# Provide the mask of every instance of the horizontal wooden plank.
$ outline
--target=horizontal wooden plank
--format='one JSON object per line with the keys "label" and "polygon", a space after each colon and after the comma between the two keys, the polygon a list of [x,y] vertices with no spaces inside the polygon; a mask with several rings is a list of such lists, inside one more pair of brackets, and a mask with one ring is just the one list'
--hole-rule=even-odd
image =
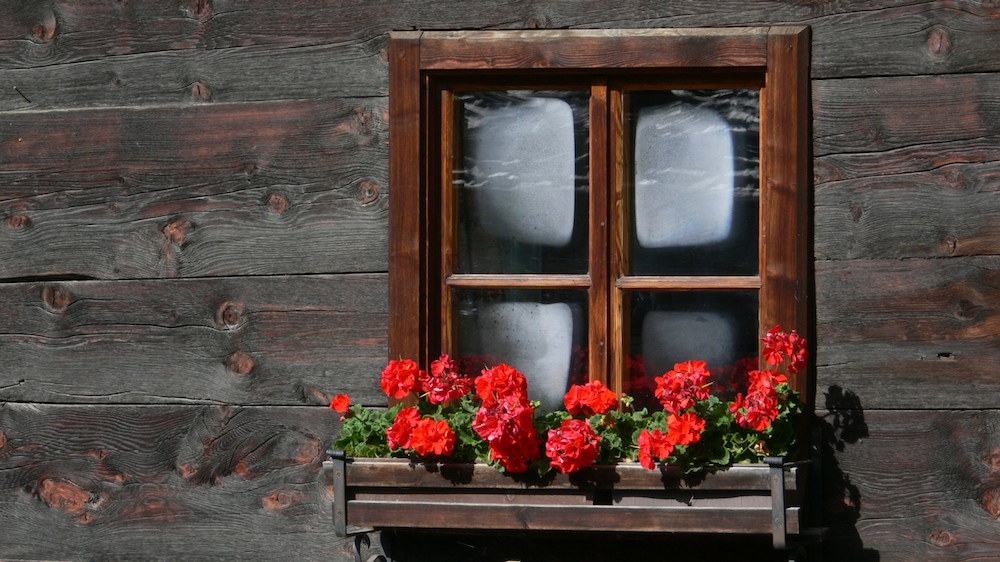
{"label": "horizontal wooden plank", "polygon": [[[881,157],[883,167],[880,175],[876,166],[867,163],[847,172],[859,177],[818,184],[815,197],[815,254],[818,259],[883,259],[925,257],[945,257],[1000,254],[1000,196],[1000,136],[974,142],[978,147],[962,147],[952,144],[943,150],[926,147],[918,155],[914,149]],[[986,142],[994,143],[990,148],[982,147]]]}
{"label": "horizontal wooden plank", "polygon": [[324,449],[339,426],[339,414],[325,407],[245,408],[218,406],[68,406],[1,403],[0,418],[0,525],[4,530],[0,551],[2,559],[185,559],[198,558],[272,560],[304,559],[353,560],[350,541],[335,538],[331,521],[331,491],[317,482]]}
{"label": "horizontal wooden plank", "polygon": [[[348,524],[361,526],[446,529],[562,530],[649,532],[679,532],[749,534],[771,534],[771,508],[615,507],[611,506],[537,505],[517,505],[405,502],[349,501],[347,506]],[[788,508],[786,512],[786,524],[790,533],[799,533],[799,508]]]}
{"label": "horizontal wooden plank", "polygon": [[993,408],[1000,384],[995,372],[1000,359],[1000,256],[986,256],[935,260],[857,260],[816,262],[818,394],[834,386],[852,390],[861,396],[867,408]]}
{"label": "horizontal wooden plank", "polygon": [[[632,67],[724,67],[733,66],[762,67],[766,65],[767,27],[735,30],[722,28],[698,33],[688,30],[652,30],[630,31],[606,30],[481,31],[431,32],[423,34],[420,40],[420,67],[425,70],[538,68],[553,69],[616,69]],[[635,53],[643,53],[637,64]]]}
{"label": "horizontal wooden plank", "polygon": [[1000,550],[1000,500],[1000,411],[897,411],[859,410],[855,397],[842,395],[833,401],[835,410],[820,413],[825,427],[824,447],[827,455],[824,471],[824,525],[831,527],[831,535],[824,545],[824,560],[930,560],[948,562],[994,559]]}
{"label": "horizontal wooden plank", "polygon": [[378,375],[386,362],[387,284],[386,274],[328,276],[223,278],[161,281],[74,281],[0,284],[0,365],[0,400],[43,402],[137,403],[144,402],[199,402],[249,404],[328,404],[333,394],[348,393],[356,403],[385,404],[385,397],[378,385]]}
{"label": "horizontal wooden plank", "polygon": [[1000,74],[903,77],[817,81],[813,83],[814,154],[818,157],[840,153],[884,153],[916,145],[932,146],[941,154],[948,152],[948,143],[1000,136],[1000,103],[993,94],[1000,86]]}
{"label": "horizontal wooden plank", "polygon": [[95,277],[104,279],[384,271],[387,267],[387,155],[384,99],[372,99],[133,109],[118,109],[17,113],[5,117],[0,139],[4,155],[0,169],[0,279],[48,275]]}
{"label": "horizontal wooden plank", "polygon": [[[401,487],[458,489],[465,488],[493,490],[500,489],[536,489],[569,490],[597,488],[612,488],[620,490],[654,490],[677,489],[720,490],[748,490],[769,491],[768,469],[767,465],[736,465],[727,470],[701,476],[686,478],[676,466],[662,466],[657,469],[655,478],[650,477],[655,473],[636,464],[621,464],[614,467],[591,467],[569,475],[553,472],[541,478],[504,474],[489,466],[481,463],[455,464],[414,464],[398,459],[353,459],[347,466],[347,482],[350,487],[395,488]],[[793,489],[797,486],[798,470],[793,468],[786,471],[786,488]]]}
{"label": "horizontal wooden plank", "polygon": [[[170,50],[121,55],[97,54],[92,59],[15,69],[0,69],[0,74],[12,87],[0,90],[0,111],[154,105],[184,105],[341,97],[387,96],[386,33],[371,36],[331,38],[332,43],[282,46],[259,46]],[[0,48],[0,56],[11,51]]]}
{"label": "horizontal wooden plank", "polygon": [[[221,79],[236,71],[225,64],[232,58],[196,57],[191,64],[164,65],[163,94],[172,89],[174,96],[204,80],[211,90],[237,89],[236,100],[308,97],[303,92],[337,91],[337,95],[360,95],[364,92],[386,93],[385,66],[378,56],[390,29],[602,28],[723,27],[802,23],[813,26],[812,74],[816,77],[859,76],[997,71],[1000,63],[993,55],[1000,46],[997,7],[987,3],[970,4],[952,0],[929,6],[918,0],[803,5],[791,0],[753,4],[727,0],[693,8],[683,0],[660,1],[654,8],[635,2],[575,5],[571,11],[555,0],[527,4],[509,0],[495,0],[482,10],[468,10],[457,0],[414,6],[387,4],[374,11],[367,2],[328,5],[302,0],[253,0],[241,3],[132,0],[125,6],[90,0],[71,3],[26,3],[0,14],[0,66],[6,69],[47,69],[53,73],[24,80],[20,86],[43,98],[51,94],[40,84],[55,84],[62,68],[114,57],[130,80],[113,83],[114,76],[101,72],[103,83],[69,78],[63,84],[92,83],[93,87],[77,101],[93,105],[101,95],[109,100],[129,89],[129,83],[155,81],[155,67],[139,61],[141,55],[173,51],[243,51],[247,79],[231,82]],[[344,65],[329,72],[307,72],[330,57],[319,54],[310,57],[310,49],[328,47],[355,52],[354,58],[332,56]],[[292,78],[269,52],[301,50],[303,72]],[[293,79],[258,83],[251,76],[268,76],[269,69]],[[371,82],[364,86],[351,78],[350,67]],[[13,102],[21,98],[13,91],[1,93]],[[81,77],[88,74],[83,64],[75,68]],[[363,71],[362,65],[380,69],[375,74]]]}

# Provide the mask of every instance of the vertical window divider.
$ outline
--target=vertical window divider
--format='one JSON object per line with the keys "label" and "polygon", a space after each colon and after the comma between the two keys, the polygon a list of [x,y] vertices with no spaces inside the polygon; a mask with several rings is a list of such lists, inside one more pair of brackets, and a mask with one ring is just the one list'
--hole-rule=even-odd
{"label": "vertical window divider", "polygon": [[[455,178],[457,136],[458,132],[454,92],[446,87],[440,91],[440,121],[441,141],[440,162],[441,178],[440,182],[441,220],[441,277],[443,283],[455,272],[458,251],[458,220],[457,197],[453,182]],[[452,350],[456,339],[453,300],[454,289],[442,283],[439,315],[443,320],[441,324],[441,349]]]}
{"label": "vertical window divider", "polygon": [[608,158],[610,211],[608,215],[610,236],[610,257],[607,261],[609,281],[608,293],[610,300],[609,306],[610,336],[608,356],[610,387],[619,392],[625,392],[625,371],[626,344],[628,340],[627,305],[623,291],[616,286],[616,282],[626,271],[628,259],[628,245],[626,237],[626,223],[629,203],[624,193],[626,160],[628,141],[624,134],[625,101],[620,86],[610,89],[608,106],[609,114],[607,132],[609,151]]}
{"label": "vertical window divider", "polygon": [[609,124],[608,88],[606,80],[598,78],[591,85],[590,108],[590,214],[590,236],[589,269],[591,280],[589,292],[589,354],[588,374],[591,380],[600,380],[607,384],[615,384],[606,379],[610,355],[608,349],[610,344],[608,335],[609,327],[608,301],[609,285],[609,272],[606,263],[609,234],[608,208],[609,174],[606,166],[609,161]]}

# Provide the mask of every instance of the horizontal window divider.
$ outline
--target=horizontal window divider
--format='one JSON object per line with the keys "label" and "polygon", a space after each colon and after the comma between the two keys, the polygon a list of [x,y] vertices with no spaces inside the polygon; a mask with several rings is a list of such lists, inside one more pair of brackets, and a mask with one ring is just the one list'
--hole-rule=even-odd
{"label": "horizontal window divider", "polygon": [[618,279],[615,284],[618,289],[627,290],[756,290],[762,288],[762,282],[760,276],[626,276]]}
{"label": "horizontal window divider", "polygon": [[589,275],[579,275],[521,274],[452,274],[445,281],[446,285],[455,288],[531,288],[542,289],[579,288],[583,289],[590,288],[592,283]]}

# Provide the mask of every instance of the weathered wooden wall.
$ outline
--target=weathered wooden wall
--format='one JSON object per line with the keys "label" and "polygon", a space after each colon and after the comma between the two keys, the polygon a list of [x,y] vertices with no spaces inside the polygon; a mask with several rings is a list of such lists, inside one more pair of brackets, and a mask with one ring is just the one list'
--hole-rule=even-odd
{"label": "weathered wooden wall", "polygon": [[818,403],[827,432],[826,518],[836,529],[827,557],[836,560],[967,560],[1000,558],[1000,272],[1000,3],[993,0],[695,1],[684,0],[592,2],[556,0],[410,1],[232,0],[4,0],[0,13],[0,558],[87,559],[126,557],[350,560],[350,545],[332,536],[329,493],[316,482],[321,457],[339,423],[325,401],[343,391],[367,403],[379,400],[375,376],[386,355],[387,181],[387,32],[396,29],[724,26],[800,23],[812,26]]}

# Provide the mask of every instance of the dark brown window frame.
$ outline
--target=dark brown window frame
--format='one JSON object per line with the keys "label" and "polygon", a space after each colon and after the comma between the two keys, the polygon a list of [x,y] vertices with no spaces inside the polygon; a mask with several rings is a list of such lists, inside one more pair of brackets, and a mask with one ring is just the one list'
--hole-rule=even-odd
{"label": "dark brown window frame", "polygon": [[[389,53],[390,174],[389,351],[391,358],[409,357],[423,364],[448,347],[449,331],[441,328],[448,305],[445,286],[522,286],[579,286],[589,288],[591,322],[607,327],[590,333],[590,375],[621,389],[623,362],[614,342],[622,341],[623,291],[649,285],[658,289],[759,289],[759,334],[778,324],[811,339],[809,279],[809,30],[805,27],[772,27],[704,29],[418,32],[392,32]],[[591,142],[591,158],[608,166],[591,166],[591,269],[586,280],[570,275],[532,279],[528,276],[449,276],[448,257],[442,258],[441,239],[449,239],[440,217],[452,213],[439,188],[451,145],[442,131],[448,128],[448,91],[442,84],[479,82],[508,87],[539,76],[549,81],[559,76],[601,75],[654,81],[661,77],[676,85],[680,79],[697,86],[735,82],[760,86],[761,106],[760,159],[760,267],[758,276],[638,278],[622,275],[621,212],[607,213],[623,200],[610,186],[621,186],[622,166],[613,160],[620,149],[613,140]],[[620,114],[621,96],[609,96],[607,85],[592,87],[591,122]],[[810,371],[792,375],[791,383],[812,406]],[[621,124],[600,122],[597,126],[620,130]],[[607,229],[592,217],[609,216]]]}

